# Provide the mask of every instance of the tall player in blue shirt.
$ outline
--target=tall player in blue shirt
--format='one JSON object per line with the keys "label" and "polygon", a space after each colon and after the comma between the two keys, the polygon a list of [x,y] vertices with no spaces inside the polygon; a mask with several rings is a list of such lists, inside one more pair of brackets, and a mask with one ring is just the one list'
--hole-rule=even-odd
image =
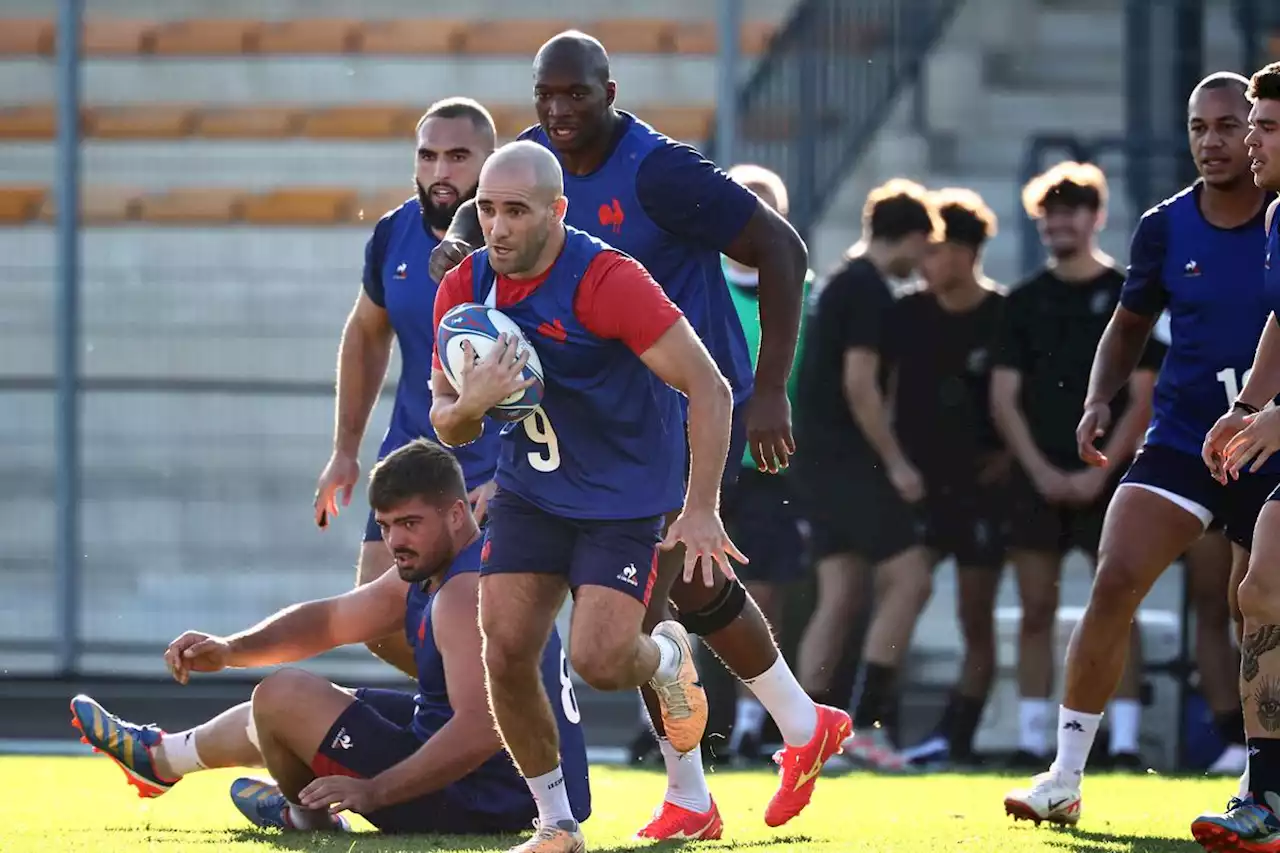
{"label": "tall player in blue shirt", "polygon": [[[633,689],[648,681],[660,698],[662,718],[674,746],[683,753],[697,749],[705,728],[707,709],[687,634],[677,621],[663,621],[648,635],[641,628],[655,575],[664,516],[683,505],[662,546],[686,545],[686,573],[701,555],[706,576],[712,564],[745,559],[729,540],[718,514],[717,496],[729,446],[731,396],[728,384],[680,311],[636,261],[563,222],[567,205],[560,166],[547,148],[520,140],[497,150],[482,170],[477,198],[486,245],[445,276],[436,298],[437,321],[458,304],[479,303],[499,308],[537,347],[546,382],[544,403],[521,423],[505,426],[483,555],[481,620],[491,707],[498,729],[539,805],[536,833],[515,853],[581,853],[585,845],[565,797],[550,707],[536,680],[537,654],[569,590],[574,594],[569,658],[580,677],[599,690]],[[486,411],[530,383],[521,377],[528,354],[504,336],[477,364],[465,347],[456,390],[440,368],[433,369],[433,421],[443,442],[460,446],[481,436]],[[688,399],[688,446],[679,398],[676,388]],[[686,450],[692,460],[689,486],[683,502]]]}
{"label": "tall player in blue shirt", "polygon": [[[358,453],[373,407],[379,397],[394,341],[399,344],[402,366],[390,421],[378,454],[378,458],[420,436],[434,437],[430,421],[430,369],[435,330],[431,322],[437,283],[429,274],[429,258],[460,205],[473,196],[481,166],[495,146],[495,127],[487,110],[471,99],[452,98],[433,103],[418,123],[415,159],[416,195],[380,219],[367,243],[361,292],[343,330],[339,351],[334,444],[332,455],[319,478],[315,500],[316,522],[322,529],[339,510],[338,494],[348,506],[359,475]],[[471,447],[459,449],[458,453],[477,514],[483,520],[497,453],[496,431]],[[391,560],[375,520],[370,512],[357,565],[357,585],[379,578]],[[412,677],[414,673],[413,652],[399,633],[370,644],[371,651]]]}
{"label": "tall player in blue shirt", "polygon": [[[1240,686],[1248,749],[1248,766],[1239,797],[1233,798],[1223,814],[1203,814],[1192,823],[1192,834],[1206,850],[1258,853],[1280,850],[1280,662],[1280,498],[1279,489],[1271,494],[1258,517],[1247,571],[1236,592],[1242,625]],[[1280,410],[1271,405],[1280,392],[1280,231],[1279,202],[1272,202],[1267,211],[1264,262],[1264,309],[1269,315],[1251,367],[1239,395],[1206,437],[1203,448],[1204,461],[1219,482],[1233,486],[1257,475],[1250,472],[1272,467],[1280,456]],[[1246,92],[1251,104],[1247,142],[1255,185],[1272,193],[1280,192],[1280,63],[1272,63],[1253,75]]]}
{"label": "tall player in blue shirt", "polygon": [[[689,146],[671,141],[635,116],[616,109],[617,84],[611,79],[607,53],[598,40],[572,31],[551,39],[534,59],[534,100],[540,123],[521,135],[555,151],[565,172],[566,222],[633,256],[650,272],[688,319],[734,389],[734,432],[726,474],[734,478],[746,444],[761,470],[778,471],[794,448],[786,389],[798,334],[808,253],[798,235],[782,217]],[[665,618],[669,597],[688,631],[701,637],[757,697],[776,722],[785,741],[780,786],[764,817],[772,827],[794,818],[809,801],[817,777],[810,772],[837,751],[851,724],[845,712],[817,705],[804,692],[777,648],[767,623],[739,580],[716,570],[709,584],[680,574],[681,554],[673,552],[662,555],[646,628]],[[707,787],[699,754],[681,756],[666,737],[652,692],[645,691],[645,700],[658,735],[668,775],[668,789],[657,815],[639,834],[646,838],[719,838],[722,820]],[[753,365],[721,265],[721,254],[758,271],[761,336],[757,363]],[[459,215],[449,233],[469,245],[477,244],[468,216]]]}
{"label": "tall player in blue shirt", "polygon": [[1280,483],[1280,457],[1260,471],[1225,484],[1215,481],[1199,457],[1204,437],[1222,411],[1234,402],[1268,317],[1263,277],[1265,192],[1254,185],[1248,172],[1246,79],[1223,72],[1204,79],[1190,95],[1187,118],[1190,145],[1201,179],[1143,215],[1132,240],[1128,273],[1119,304],[1099,344],[1077,436],[1081,458],[1095,467],[1109,464],[1093,443],[1108,427],[1110,401],[1127,381],[1162,310],[1169,311],[1171,343],[1155,388],[1154,413],[1143,445],[1108,507],[1090,601],[1068,648],[1056,760],[1028,789],[1011,792],[1004,802],[1011,815],[1073,825],[1081,814],[1081,779],[1103,711],[1115,690],[1125,667],[1130,625],[1143,598],[1161,574],[1214,524],[1245,553],[1252,545],[1254,523],[1268,494]]}
{"label": "tall player in blue shirt", "polygon": [[[185,685],[191,673],[290,663],[400,630],[414,650],[418,695],[391,690],[348,690],[303,670],[281,669],[263,679],[250,700],[187,732],[170,734],[115,718],[87,696],[72,700],[73,719],[90,743],[116,760],[142,796],[160,796],[190,773],[219,767],[266,766],[275,781],[241,778],[231,784],[232,802],[254,825],[287,829],[345,829],[337,811],[354,810],[383,831],[472,834],[521,831],[537,815],[533,800],[495,733],[488,712],[478,617],[481,533],[467,502],[462,472],[452,453],[422,438],[392,452],[375,467],[369,485],[370,504],[396,564],[377,580],[338,596],[294,605],[226,639],[188,631],[171,644],[164,657],[174,677]],[[591,811],[587,758],[579,713],[558,635],[553,627],[539,666],[542,689],[557,698],[555,715],[568,800],[575,819],[586,820]]]}

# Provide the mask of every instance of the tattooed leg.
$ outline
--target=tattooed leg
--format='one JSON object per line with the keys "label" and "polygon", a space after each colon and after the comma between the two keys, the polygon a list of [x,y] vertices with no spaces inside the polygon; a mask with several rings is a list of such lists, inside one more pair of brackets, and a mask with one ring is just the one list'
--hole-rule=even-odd
{"label": "tattooed leg", "polygon": [[1258,520],[1248,568],[1237,593],[1244,627],[1241,651],[1240,693],[1249,748],[1249,789],[1255,802],[1272,810],[1280,809],[1280,502],[1271,499],[1264,506]]}
{"label": "tattooed leg", "polygon": [[1260,670],[1259,658],[1268,652],[1280,647],[1280,625],[1274,624],[1262,625],[1256,630],[1245,634],[1241,652],[1241,679],[1248,684],[1258,677]]}

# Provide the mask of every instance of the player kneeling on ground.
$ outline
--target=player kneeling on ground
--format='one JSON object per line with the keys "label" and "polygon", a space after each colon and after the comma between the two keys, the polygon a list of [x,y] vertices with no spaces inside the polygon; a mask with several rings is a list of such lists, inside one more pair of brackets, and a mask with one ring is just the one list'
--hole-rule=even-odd
{"label": "player kneeling on ground", "polygon": [[[415,655],[419,686],[417,696],[390,690],[348,690],[302,670],[282,669],[264,678],[248,701],[190,731],[176,734],[119,720],[85,695],[72,700],[73,721],[87,742],[119,763],[142,796],[159,797],[191,771],[224,767],[266,765],[276,782],[239,778],[230,786],[233,803],[255,826],[288,829],[347,829],[338,811],[357,811],[382,831],[469,834],[519,831],[529,826],[537,813],[531,794],[499,740],[488,709],[478,616],[481,534],[467,502],[465,482],[456,459],[441,446],[420,438],[385,457],[370,475],[369,499],[396,566],[376,581],[337,596],[288,607],[249,630],[224,638],[188,631],[171,644],[164,657],[176,680],[185,685],[191,673],[274,665],[306,659],[337,647],[383,637],[402,626]],[[557,697],[556,718],[565,786],[574,817],[581,822],[591,814],[585,746],[560,640],[553,627],[542,656],[541,677],[547,694]]]}

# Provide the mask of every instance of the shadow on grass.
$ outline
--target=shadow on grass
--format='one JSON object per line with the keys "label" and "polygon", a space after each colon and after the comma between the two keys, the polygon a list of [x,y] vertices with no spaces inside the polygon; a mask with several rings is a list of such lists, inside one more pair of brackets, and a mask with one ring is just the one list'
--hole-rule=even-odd
{"label": "shadow on grass", "polygon": [[[349,851],[353,853],[395,853],[401,851],[485,850],[504,851],[522,842],[528,836],[522,835],[459,836],[455,835],[385,835],[370,833],[342,834],[289,834],[237,828],[228,834],[238,842],[268,844],[282,850],[301,851]],[[799,846],[811,842],[811,836],[792,835],[760,840],[711,842],[670,841],[654,843],[640,842],[606,846],[590,845],[591,853],[621,853],[640,849],[657,853],[696,848],[700,850],[744,850],[779,845],[792,849],[804,849]]]}
{"label": "shadow on grass", "polygon": [[1134,853],[1182,853],[1195,848],[1195,842],[1189,838],[1179,839],[1156,836],[1111,833],[1073,828],[1062,828],[1056,830],[1051,837],[1046,839],[1049,845],[1078,853],[1115,853],[1119,850],[1130,851]]}

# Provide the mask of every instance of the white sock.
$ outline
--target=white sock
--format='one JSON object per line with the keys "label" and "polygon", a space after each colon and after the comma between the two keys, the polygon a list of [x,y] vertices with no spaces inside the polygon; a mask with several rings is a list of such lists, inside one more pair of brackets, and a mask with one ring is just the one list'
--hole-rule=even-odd
{"label": "white sock", "polygon": [[699,814],[708,812],[712,804],[704,773],[701,749],[695,749],[683,756],[674,749],[666,738],[660,738],[659,744],[664,761],[667,778],[665,801]]}
{"label": "white sock", "polygon": [[302,830],[324,829],[336,825],[336,818],[326,809],[308,809],[294,803],[286,801],[289,814],[290,822],[294,828]]}
{"label": "white sock", "polygon": [[1110,737],[1109,750],[1111,754],[1128,753],[1137,753],[1139,749],[1139,741],[1141,710],[1141,703],[1135,699],[1115,699],[1110,704],[1108,711],[1110,722]]}
{"label": "white sock", "polygon": [[1019,749],[1038,755],[1047,755],[1050,750],[1047,733],[1052,706],[1050,699],[1028,698],[1021,698],[1019,704],[1019,718],[1020,726]]}
{"label": "white sock", "polygon": [[163,735],[160,744],[163,762],[168,765],[173,776],[180,777],[193,772],[207,769],[199,756],[196,743],[196,730]]}
{"label": "white sock", "polygon": [[775,721],[787,745],[797,747],[806,745],[815,735],[818,718],[816,705],[799,684],[784,658],[780,654],[774,664],[767,670],[755,678],[744,682]]}
{"label": "white sock", "polygon": [[656,683],[669,683],[677,679],[682,656],[682,651],[675,641],[664,635],[656,634],[651,637],[657,645],[660,653],[660,659],[658,667],[651,680]]}
{"label": "white sock", "polygon": [[563,821],[576,822],[571,809],[561,766],[558,764],[553,770],[540,776],[526,778],[526,782],[537,804],[539,824],[554,826]]}
{"label": "white sock", "polygon": [[1057,737],[1057,754],[1051,769],[1064,781],[1079,785],[1102,718],[1102,714],[1089,714],[1060,707],[1059,711]]}
{"label": "white sock", "polygon": [[642,726],[650,726],[651,722],[647,707],[645,703],[642,695],[637,692],[637,696],[639,708],[639,720]]}
{"label": "white sock", "polygon": [[762,728],[766,713],[764,708],[759,701],[751,697],[740,697],[736,700],[735,719],[729,746],[730,751],[735,753],[740,750],[744,738],[748,736],[758,737]]}

